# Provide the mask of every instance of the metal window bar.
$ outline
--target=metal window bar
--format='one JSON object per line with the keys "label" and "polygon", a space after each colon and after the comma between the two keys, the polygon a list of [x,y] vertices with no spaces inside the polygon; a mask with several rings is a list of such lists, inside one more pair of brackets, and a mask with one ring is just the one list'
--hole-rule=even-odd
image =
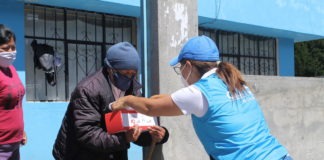
{"label": "metal window bar", "polygon": [[[263,39],[262,39],[259,44],[260,45],[262,49],[260,51],[260,55],[265,56],[263,57],[267,57],[266,45],[265,41],[267,40]],[[263,69],[263,73],[266,75],[270,73],[269,70],[271,69],[267,66],[269,65],[268,61],[269,63],[269,59],[265,59],[263,67],[264,67]]]}
{"label": "metal window bar", "polygon": [[[257,70],[258,71],[258,75],[260,75],[265,72],[262,72],[262,67],[261,67],[261,63],[260,62],[258,63],[258,70]],[[258,51],[257,54],[259,58],[261,56],[259,51],[260,51],[260,45],[259,45],[260,43],[257,43],[258,45],[257,45],[257,50]],[[264,70],[265,70],[265,67],[264,67]],[[261,42],[262,43],[262,42]],[[264,46],[264,45],[263,45]]]}
{"label": "metal window bar", "polygon": [[[57,38],[57,33],[58,35],[57,30],[57,11],[58,10],[54,9],[54,26],[55,24],[54,31],[54,37]],[[55,65],[54,66],[54,79],[56,83],[57,81],[57,69]],[[58,88],[56,84],[55,86],[55,94],[57,98],[58,96]],[[55,50],[57,50],[57,41],[54,41],[55,46]],[[54,55],[54,59],[56,55],[56,54],[55,52]]]}
{"label": "metal window bar", "polygon": [[[267,39],[265,43],[266,45],[267,50],[266,54],[267,52],[267,57],[270,57],[270,42],[269,44],[270,40],[271,39]],[[271,68],[271,61],[273,60],[269,59],[268,58],[268,63],[269,69],[268,74],[272,75],[270,74],[272,74],[271,70],[270,66]]]}
{"label": "metal window bar", "polygon": [[273,61],[274,65],[273,63],[274,69],[273,68],[274,71],[274,75],[277,75],[278,74],[277,59],[277,51],[276,53],[277,49],[277,41],[275,40],[271,40],[273,41],[273,45],[272,50],[273,48],[273,53],[272,57]]}
{"label": "metal window bar", "polygon": [[[44,18],[44,37],[48,37],[47,36],[46,31],[46,22],[47,18],[46,13],[46,8],[43,8],[43,10],[44,16],[43,14]],[[44,80],[45,88],[45,97],[49,96],[48,95],[48,86],[46,81],[46,77]],[[46,42],[46,38],[44,40],[45,45],[47,41]]]}
{"label": "metal window bar", "polygon": [[[124,27],[122,27],[121,34],[122,41],[124,41]],[[124,23],[123,19],[121,22],[121,26],[123,26],[123,21]]]}
{"label": "metal window bar", "polygon": [[[36,34],[35,29],[36,31],[35,27],[36,29],[35,24],[36,26],[35,18],[36,20],[35,13],[35,6],[32,7],[33,11],[32,10],[33,14],[33,35],[35,38],[35,32]],[[33,82],[35,83],[34,90],[34,97],[35,99],[37,95],[35,94],[37,93],[36,90],[36,82],[35,84],[36,80],[36,75],[35,77],[36,72],[36,68],[34,65],[34,78],[33,76],[34,80]]]}
{"label": "metal window bar", "polygon": [[251,56],[253,56],[254,52],[254,41],[252,37],[248,36],[247,51],[246,55],[247,59],[247,70],[248,74],[252,74],[253,70],[251,61]]}
{"label": "metal window bar", "polygon": [[[68,56],[64,56],[64,61],[65,63],[64,67],[65,71],[65,98],[66,100],[69,99],[69,92],[70,94],[69,88],[69,84],[66,82],[69,82],[69,76],[70,74],[68,66],[69,66]],[[67,24],[67,10],[65,9],[63,10],[64,16],[63,14],[64,20],[63,19],[64,27],[64,40],[67,40],[67,26],[66,28]],[[65,42],[64,45],[64,53],[65,51],[64,55],[68,52],[68,43]]]}
{"label": "metal window bar", "polygon": [[[107,49],[105,44],[107,43],[106,40],[106,31],[105,27],[106,23],[105,17],[106,17],[103,13],[102,15],[102,33],[103,31],[102,35],[104,35],[103,38],[103,44],[101,44],[102,49],[101,52],[101,59],[103,60],[105,57],[105,52]],[[104,65],[103,61],[102,60],[102,65]]]}
{"label": "metal window bar", "polygon": [[[115,36],[115,27],[121,27],[121,39],[123,42],[125,33],[124,27],[130,27],[130,31],[126,31],[130,34],[130,40],[132,44],[136,47],[136,39],[133,39],[133,33],[136,28],[135,21],[130,21],[130,23],[125,23],[126,20],[135,19],[127,17],[110,15],[108,18],[108,14],[85,11],[63,8],[46,6],[42,5],[29,4],[25,4],[25,6],[28,6],[27,9],[31,8],[32,9],[31,13],[33,18],[32,23],[33,26],[25,26],[28,27],[32,27],[32,35],[25,35],[26,40],[28,39],[32,40],[34,39],[39,40],[43,40],[46,44],[49,40],[54,42],[54,48],[57,49],[57,41],[62,41],[64,48],[64,66],[61,68],[64,69],[64,75],[63,79],[65,80],[64,91],[65,89],[65,99],[56,99],[60,93],[56,84],[55,93],[56,97],[48,97],[47,95],[48,85],[45,81],[45,87],[38,87],[44,89],[46,94],[45,99],[39,99],[37,96],[37,87],[33,88],[34,92],[33,96],[27,99],[33,101],[54,101],[59,100],[64,101],[68,100],[71,92],[70,90],[69,78],[72,76],[70,71],[69,73],[69,67],[68,50],[69,44],[74,44],[76,47],[76,54],[78,54],[79,46],[85,46],[85,61],[86,65],[85,70],[85,74],[88,75],[92,71],[98,69],[98,52],[99,46],[101,51],[99,54],[101,55],[101,59],[100,66],[104,65],[103,60],[105,56],[106,46],[110,46],[118,42]],[[68,12],[73,11],[76,15],[75,19],[77,20],[78,16],[81,16],[78,14],[85,14],[85,39],[78,39],[78,26],[77,21],[75,23],[76,39],[68,39],[68,20],[67,18]],[[44,31],[44,35],[36,35],[36,12],[35,14],[36,7],[43,9]],[[106,35],[106,19],[112,19],[115,24],[116,19],[121,19],[121,23],[116,26],[113,24],[113,42],[107,42]],[[47,26],[48,28],[47,22],[46,15],[48,11],[47,9],[54,9],[54,36],[50,37],[46,32]],[[60,37],[57,33],[58,25],[57,9],[63,10],[62,16],[63,20],[63,32],[64,36]],[[88,37],[89,35],[88,23],[89,19],[88,14],[95,14],[94,23],[94,40],[92,40]],[[97,31],[97,20],[102,22],[101,26],[102,30],[102,40],[101,42],[97,39],[99,35]],[[88,67],[88,54],[92,54],[94,52],[94,57],[93,61],[94,65]],[[36,75],[37,71],[35,67],[33,67],[33,81],[35,85],[37,79]],[[79,77],[79,70],[76,65],[76,74],[73,76]],[[88,50],[93,46],[93,50],[88,53]],[[99,20],[97,15],[101,15]],[[75,61],[79,61],[77,57]],[[57,78],[57,75],[54,77]],[[80,79],[76,80],[79,81]]]}
{"label": "metal window bar", "polygon": [[[277,74],[276,42],[275,38],[258,36],[246,34],[238,33],[238,37],[235,37],[235,32],[231,32],[219,30],[209,29],[203,28],[199,28],[199,34],[212,35],[214,32],[216,37],[215,36],[216,43],[222,55],[222,60],[227,60],[237,66],[237,68],[246,74],[267,75],[275,75]],[[274,44],[270,47],[270,41]],[[272,50],[273,54],[270,54],[270,50]],[[237,59],[237,64],[235,64],[235,59]],[[232,42],[233,46],[228,45]],[[260,45],[263,47],[261,52]],[[264,63],[262,65],[261,62],[263,59]],[[235,52],[235,48],[237,48],[237,53]],[[237,38],[237,43],[234,42]],[[261,54],[262,51],[265,54]]]}

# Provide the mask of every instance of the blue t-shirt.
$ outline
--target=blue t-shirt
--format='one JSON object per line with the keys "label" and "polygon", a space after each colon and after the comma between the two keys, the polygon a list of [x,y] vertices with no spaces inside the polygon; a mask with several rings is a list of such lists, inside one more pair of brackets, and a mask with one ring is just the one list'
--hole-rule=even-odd
{"label": "blue t-shirt", "polygon": [[208,154],[210,154],[213,158],[223,160],[278,160],[287,154],[287,150],[277,141],[275,137],[271,135],[261,110],[251,91],[246,86],[246,91],[237,95],[234,97],[230,95],[226,84],[215,74],[213,74],[200,80],[194,84],[203,93],[207,100],[209,105],[208,112],[202,117],[198,117],[192,114],[192,119],[193,125],[198,136]]}

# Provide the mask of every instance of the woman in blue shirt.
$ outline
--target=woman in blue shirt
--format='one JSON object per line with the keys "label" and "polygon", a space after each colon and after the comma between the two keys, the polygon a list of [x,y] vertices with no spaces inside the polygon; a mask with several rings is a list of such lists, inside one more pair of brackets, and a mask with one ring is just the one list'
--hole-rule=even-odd
{"label": "woman in blue shirt", "polygon": [[270,132],[258,103],[242,77],[240,71],[230,63],[220,61],[218,48],[210,38],[205,36],[198,36],[191,39],[186,43],[177,57],[170,61],[170,65],[174,66],[174,70],[179,74],[185,87],[169,95],[157,95],[150,98],[144,98],[132,96],[126,96],[112,103],[112,109],[117,110],[129,106],[141,113],[152,116],[174,116],[192,114],[192,122],[196,133],[203,145],[206,151],[213,159],[226,160],[240,159],[259,160],[288,160],[293,159],[289,156],[287,151]]}

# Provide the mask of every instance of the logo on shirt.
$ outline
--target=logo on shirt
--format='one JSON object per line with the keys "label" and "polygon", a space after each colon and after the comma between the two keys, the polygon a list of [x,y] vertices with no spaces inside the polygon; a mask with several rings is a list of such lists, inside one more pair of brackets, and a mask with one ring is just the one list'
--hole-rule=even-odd
{"label": "logo on shirt", "polygon": [[252,92],[250,91],[248,87],[244,86],[245,90],[246,91],[236,93],[235,96],[230,94],[229,90],[226,94],[227,97],[232,101],[242,100],[244,104],[245,103],[249,101],[254,100],[255,100],[255,97],[254,97]]}

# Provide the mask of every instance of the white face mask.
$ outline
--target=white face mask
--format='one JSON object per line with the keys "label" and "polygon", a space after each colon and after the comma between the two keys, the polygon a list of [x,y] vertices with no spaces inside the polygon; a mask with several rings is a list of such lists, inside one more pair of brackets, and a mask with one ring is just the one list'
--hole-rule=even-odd
{"label": "white face mask", "polygon": [[[183,76],[182,71],[184,70],[185,66],[184,67],[181,71],[181,81],[184,86],[187,87],[189,86],[189,83],[187,81],[191,74],[192,70],[191,69],[187,77],[185,79]],[[186,65],[186,64],[185,63],[185,65]]]}
{"label": "white face mask", "polygon": [[13,52],[0,52],[0,67],[6,68],[10,66],[13,63],[16,58],[16,51],[11,51]]}

